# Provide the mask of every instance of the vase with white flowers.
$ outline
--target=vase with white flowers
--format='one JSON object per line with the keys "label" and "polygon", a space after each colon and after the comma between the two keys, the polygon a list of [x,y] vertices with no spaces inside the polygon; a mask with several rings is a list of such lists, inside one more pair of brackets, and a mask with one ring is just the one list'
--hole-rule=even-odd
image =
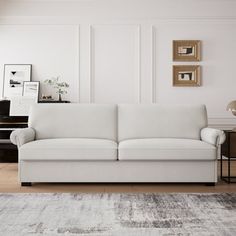
{"label": "vase with white flowers", "polygon": [[60,82],[59,79],[59,75],[58,77],[54,77],[50,79],[45,80],[44,83],[50,86],[51,86],[57,90],[56,93],[60,94],[59,95],[59,101],[62,101],[62,95],[67,94],[67,89],[69,88],[69,84],[65,82]]}

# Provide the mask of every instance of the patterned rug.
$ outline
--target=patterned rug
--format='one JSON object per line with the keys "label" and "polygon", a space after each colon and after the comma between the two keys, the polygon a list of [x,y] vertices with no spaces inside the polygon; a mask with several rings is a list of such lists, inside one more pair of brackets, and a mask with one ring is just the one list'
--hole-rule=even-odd
{"label": "patterned rug", "polygon": [[178,235],[178,236],[185,235],[198,236],[207,235],[232,236],[236,235],[236,194],[232,193],[192,194],[155,194],[151,193],[143,194],[128,194],[124,193],[116,194],[72,194],[63,193],[49,194],[0,194],[0,235],[7,236],[36,235],[68,235],[103,236],[156,236],[163,235],[167,236]]}

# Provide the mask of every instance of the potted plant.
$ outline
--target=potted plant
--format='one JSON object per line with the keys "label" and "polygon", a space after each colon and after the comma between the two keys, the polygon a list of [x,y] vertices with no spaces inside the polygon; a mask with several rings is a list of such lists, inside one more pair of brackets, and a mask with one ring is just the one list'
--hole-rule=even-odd
{"label": "potted plant", "polygon": [[69,84],[65,82],[59,82],[59,75],[58,77],[54,77],[50,79],[45,80],[44,83],[49,85],[52,86],[58,91],[55,92],[59,94],[59,101],[62,101],[62,96],[63,94],[67,94],[67,89],[69,86]]}

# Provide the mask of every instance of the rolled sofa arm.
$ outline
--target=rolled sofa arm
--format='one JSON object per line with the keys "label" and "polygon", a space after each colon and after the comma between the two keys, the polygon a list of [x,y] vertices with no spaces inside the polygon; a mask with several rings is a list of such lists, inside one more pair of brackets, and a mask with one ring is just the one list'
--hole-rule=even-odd
{"label": "rolled sofa arm", "polygon": [[219,129],[209,128],[203,128],[201,131],[201,140],[213,145],[218,146],[219,146],[219,145],[224,143],[226,137],[224,131],[218,130]]}
{"label": "rolled sofa arm", "polygon": [[35,130],[31,128],[26,128],[22,129],[18,129],[13,131],[10,136],[10,139],[12,143],[18,146],[18,148],[24,144],[25,144],[34,140],[35,140]]}

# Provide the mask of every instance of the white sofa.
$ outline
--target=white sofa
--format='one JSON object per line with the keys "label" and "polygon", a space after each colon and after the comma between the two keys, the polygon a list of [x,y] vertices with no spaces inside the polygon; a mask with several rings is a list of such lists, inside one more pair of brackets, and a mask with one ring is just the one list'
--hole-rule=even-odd
{"label": "white sofa", "polygon": [[11,141],[19,147],[19,179],[22,185],[29,185],[33,182],[188,182],[209,183],[213,184],[217,182],[217,154],[219,145],[224,142],[225,136],[223,131],[207,128],[207,113],[204,105],[112,105],[87,104],[37,104],[32,107],[29,118],[29,128],[14,131],[11,135]]}

